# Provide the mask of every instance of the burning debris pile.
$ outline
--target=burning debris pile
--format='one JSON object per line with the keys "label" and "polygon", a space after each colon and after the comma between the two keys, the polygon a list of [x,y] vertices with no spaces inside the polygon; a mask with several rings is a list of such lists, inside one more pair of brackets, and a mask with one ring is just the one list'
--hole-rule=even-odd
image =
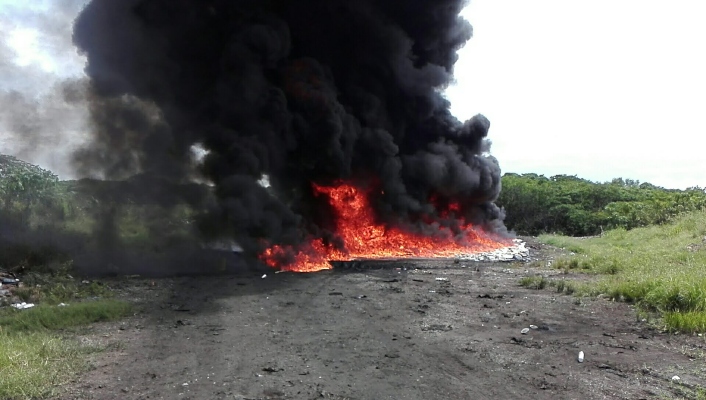
{"label": "burning debris pile", "polygon": [[[500,167],[489,153],[488,121],[482,114],[462,123],[452,116],[442,91],[451,81],[457,51],[473,35],[471,25],[459,16],[464,0],[390,1],[290,0],[92,0],[75,20],[74,43],[86,54],[94,138],[91,146],[77,153],[76,161],[82,169],[101,170],[106,177],[132,170],[182,181],[194,178],[194,147],[203,148],[205,156],[196,163],[196,172],[213,184],[216,198],[200,218],[199,229],[207,240],[233,239],[249,254],[276,268],[300,271],[328,268],[327,261],[367,257],[447,257],[462,253],[508,247],[502,211],[493,203],[500,191]],[[269,189],[258,183],[264,177],[269,178]]]}
{"label": "burning debris pile", "polygon": [[328,197],[329,204],[334,211],[337,225],[335,231],[343,242],[342,249],[332,246],[327,246],[322,239],[313,240],[310,244],[301,246],[297,253],[293,254],[283,247],[276,245],[267,249],[261,256],[262,261],[273,267],[284,266],[283,269],[302,272],[308,272],[331,268],[329,261],[343,261],[351,259],[369,259],[413,257],[417,258],[444,257],[455,257],[463,253],[488,251],[510,245],[508,240],[475,229],[472,225],[462,220],[456,221],[460,230],[456,232],[440,225],[436,227],[437,231],[423,235],[397,227],[387,227],[375,220],[373,209],[369,203],[370,193],[353,185],[343,183],[332,187],[323,187],[315,186],[315,191],[321,195]]}

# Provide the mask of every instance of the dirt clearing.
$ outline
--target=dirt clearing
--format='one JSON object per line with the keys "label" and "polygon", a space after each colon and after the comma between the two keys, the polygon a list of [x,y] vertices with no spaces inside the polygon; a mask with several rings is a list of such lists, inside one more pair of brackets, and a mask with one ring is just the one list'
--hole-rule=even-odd
{"label": "dirt clearing", "polygon": [[[704,339],[697,336],[669,335],[649,327],[628,304],[560,295],[551,290],[530,290],[517,286],[519,278],[544,272],[521,263],[498,263],[435,261],[354,264],[313,274],[274,273],[257,271],[219,278],[186,278],[123,282],[125,295],[138,301],[144,309],[139,315],[122,323],[96,326],[86,339],[118,343],[113,351],[100,354],[92,361],[94,368],[71,386],[65,399],[508,399],[519,398],[575,399],[689,397],[705,385]],[[552,258],[552,251],[535,243],[533,255],[541,259]],[[585,362],[577,362],[578,351],[585,352]],[[676,374],[680,383],[671,381]]]}

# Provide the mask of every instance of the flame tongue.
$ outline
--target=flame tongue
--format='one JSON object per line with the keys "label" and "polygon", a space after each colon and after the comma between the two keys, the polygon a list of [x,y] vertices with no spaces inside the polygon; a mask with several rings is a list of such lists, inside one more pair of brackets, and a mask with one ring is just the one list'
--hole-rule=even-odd
{"label": "flame tongue", "polygon": [[[491,238],[483,232],[466,223],[461,223],[462,235],[455,235],[447,228],[439,228],[438,235],[426,236],[408,232],[396,227],[387,227],[375,221],[374,213],[369,200],[369,192],[348,183],[341,183],[335,186],[329,187],[314,185],[314,191],[319,194],[327,195],[337,217],[336,233],[344,243],[345,251],[326,244],[322,239],[314,239],[296,251],[277,245],[270,247],[261,254],[260,259],[271,266],[285,271],[312,272],[332,268],[328,261],[342,261],[354,259],[373,259],[410,257],[425,258],[434,258],[453,257],[463,253],[488,251],[507,246],[507,244]],[[449,211],[457,211],[459,207],[453,204],[449,207]],[[283,259],[288,259],[288,263],[282,263]]]}

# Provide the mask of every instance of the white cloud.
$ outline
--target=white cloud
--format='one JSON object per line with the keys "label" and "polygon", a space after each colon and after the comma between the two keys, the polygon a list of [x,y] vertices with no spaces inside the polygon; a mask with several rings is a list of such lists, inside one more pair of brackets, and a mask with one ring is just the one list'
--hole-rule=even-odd
{"label": "white cloud", "polygon": [[474,37],[461,52],[456,71],[457,84],[447,91],[454,113],[462,120],[480,112],[491,120],[490,136],[494,143],[492,152],[499,160],[504,171],[552,174],[575,174],[592,180],[608,180],[614,177],[628,177],[668,187],[706,186],[706,158],[701,154],[706,146],[706,121],[700,115],[706,107],[706,58],[701,55],[706,29],[698,17],[706,13],[706,4],[698,1],[567,1],[473,0],[464,13],[474,26]]}

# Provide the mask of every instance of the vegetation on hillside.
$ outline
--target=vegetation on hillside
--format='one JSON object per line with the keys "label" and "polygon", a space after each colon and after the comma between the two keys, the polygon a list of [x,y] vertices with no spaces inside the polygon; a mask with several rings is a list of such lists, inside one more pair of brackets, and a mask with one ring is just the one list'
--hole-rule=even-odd
{"label": "vegetation on hillside", "polygon": [[615,228],[629,229],[668,222],[685,213],[706,208],[706,190],[697,187],[684,190],[669,190],[646,183],[618,178],[609,183],[596,183],[573,176],[562,175],[547,177],[535,174],[505,174],[502,181],[503,187],[497,203],[506,209],[506,226],[520,234],[537,235],[544,233],[558,233],[571,236],[591,236]]}
{"label": "vegetation on hillside", "polygon": [[[0,399],[34,399],[55,397],[62,385],[67,383],[86,367],[85,355],[102,350],[100,346],[79,343],[73,336],[77,328],[91,323],[118,319],[130,314],[132,307],[128,302],[113,299],[110,288],[97,282],[84,282],[71,276],[72,259],[60,244],[92,242],[87,234],[92,231],[90,202],[95,202],[93,196],[80,196],[74,189],[74,183],[61,181],[50,172],[11,157],[0,155],[0,271],[20,272],[21,287],[4,286],[3,291],[10,287],[11,296],[0,296],[0,325]],[[33,308],[20,310],[7,306],[8,301],[35,303]]]}
{"label": "vegetation on hillside", "polygon": [[50,172],[7,156],[0,156],[0,268],[15,271],[37,270],[47,272],[66,269],[72,263],[69,254],[106,254],[110,251],[161,253],[165,248],[184,247],[192,244],[191,228],[194,214],[188,203],[203,197],[206,189],[198,185],[170,185],[155,178],[139,176],[127,181],[117,182],[91,180],[61,181]]}

